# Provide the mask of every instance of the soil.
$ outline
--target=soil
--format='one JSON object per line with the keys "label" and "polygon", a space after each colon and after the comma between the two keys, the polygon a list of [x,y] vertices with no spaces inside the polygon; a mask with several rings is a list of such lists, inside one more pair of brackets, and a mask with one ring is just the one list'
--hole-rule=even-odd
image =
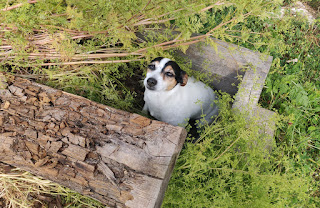
{"label": "soil", "polygon": [[316,12],[317,17],[319,17],[320,5],[320,1],[318,0],[313,0],[309,2],[306,3],[314,10],[315,14]]}
{"label": "soil", "polygon": [[140,74],[136,74],[124,80],[119,80],[122,81],[129,91],[136,94],[135,99],[134,107],[133,112],[139,113],[142,109],[144,105],[144,99],[143,101],[144,93],[144,89],[143,82],[144,76]]}

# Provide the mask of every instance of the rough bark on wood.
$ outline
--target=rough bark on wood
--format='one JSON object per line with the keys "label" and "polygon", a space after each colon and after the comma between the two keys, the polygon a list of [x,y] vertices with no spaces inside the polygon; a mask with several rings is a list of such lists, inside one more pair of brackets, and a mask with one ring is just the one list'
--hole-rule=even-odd
{"label": "rough bark on wood", "polygon": [[84,98],[54,89],[23,79],[7,75],[0,74],[0,161],[23,169],[71,188],[81,193],[97,199],[111,207],[132,207],[137,208],[160,207],[175,161],[181,149],[187,132],[182,128],[169,125],[162,122],[151,120],[136,114],[132,114],[96,103]]}

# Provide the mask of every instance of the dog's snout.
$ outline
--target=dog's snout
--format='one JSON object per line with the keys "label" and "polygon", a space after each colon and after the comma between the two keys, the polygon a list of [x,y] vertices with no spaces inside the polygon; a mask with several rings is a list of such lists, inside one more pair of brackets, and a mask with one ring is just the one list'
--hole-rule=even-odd
{"label": "dog's snout", "polygon": [[147,83],[150,87],[154,87],[157,83],[157,80],[153,78],[149,78],[147,81]]}

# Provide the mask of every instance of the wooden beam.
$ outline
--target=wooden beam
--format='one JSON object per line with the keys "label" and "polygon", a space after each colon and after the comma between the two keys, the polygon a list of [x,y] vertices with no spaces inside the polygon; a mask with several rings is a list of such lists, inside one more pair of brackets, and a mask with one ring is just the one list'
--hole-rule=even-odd
{"label": "wooden beam", "polygon": [[186,136],[185,129],[119,110],[93,102],[87,99],[16,77],[0,74],[0,161],[27,170],[34,174],[53,181],[96,199],[111,207],[132,207],[137,208],[160,207],[165,191],[177,157],[181,149]]}

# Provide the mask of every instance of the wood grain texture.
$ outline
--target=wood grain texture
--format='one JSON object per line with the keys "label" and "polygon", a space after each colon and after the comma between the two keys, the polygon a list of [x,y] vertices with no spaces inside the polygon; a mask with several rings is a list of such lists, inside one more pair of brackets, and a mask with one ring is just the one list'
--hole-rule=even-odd
{"label": "wood grain texture", "polygon": [[99,200],[110,207],[132,207],[137,208],[160,207],[163,197],[177,157],[181,149],[186,136],[186,131],[180,127],[175,127],[162,122],[151,120],[136,114],[132,114],[93,102],[87,99],[16,77],[0,74],[0,161],[29,171],[34,174],[53,181]]}

